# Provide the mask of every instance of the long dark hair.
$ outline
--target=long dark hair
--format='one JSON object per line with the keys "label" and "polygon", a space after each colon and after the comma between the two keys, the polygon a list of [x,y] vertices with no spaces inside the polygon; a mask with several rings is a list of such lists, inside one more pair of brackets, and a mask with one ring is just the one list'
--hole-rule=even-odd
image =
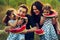
{"label": "long dark hair", "polygon": [[8,17],[12,15],[10,14],[14,11],[12,10],[8,10],[6,13],[6,17],[4,21],[4,22],[6,25],[7,26],[8,25],[8,21],[11,19]]}
{"label": "long dark hair", "polygon": [[40,12],[40,14],[41,16],[43,11],[42,10],[43,4],[41,2],[37,1],[33,3],[31,7],[31,15],[35,15],[35,13],[33,11],[33,6],[37,6],[36,7]]}

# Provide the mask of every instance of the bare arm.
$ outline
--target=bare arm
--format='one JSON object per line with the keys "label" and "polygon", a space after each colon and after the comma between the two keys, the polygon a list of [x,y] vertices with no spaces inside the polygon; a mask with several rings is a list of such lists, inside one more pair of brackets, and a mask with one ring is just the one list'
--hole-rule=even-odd
{"label": "bare arm", "polygon": [[18,24],[17,23],[18,19],[16,19],[14,23],[12,23],[8,22],[9,26],[14,27]]}
{"label": "bare arm", "polygon": [[57,18],[53,18],[52,21],[53,25],[57,23]]}
{"label": "bare arm", "polygon": [[58,23],[58,18],[53,18],[52,22],[54,26],[55,25],[56,25],[56,29],[59,30],[60,30],[59,21]]}
{"label": "bare arm", "polygon": [[60,32],[60,26],[58,21],[58,17],[56,20],[57,24],[57,30],[59,30]]}
{"label": "bare arm", "polygon": [[55,16],[54,17],[52,20],[53,25],[54,24],[57,24],[58,22],[58,12],[54,11]]}
{"label": "bare arm", "polygon": [[6,18],[6,14],[2,20],[2,22],[3,24]]}
{"label": "bare arm", "polygon": [[27,32],[33,32],[37,29],[39,29],[37,27],[33,27],[33,28],[27,30]]}
{"label": "bare arm", "polygon": [[46,18],[45,17],[41,17],[40,24],[41,25],[43,25],[44,21]]}

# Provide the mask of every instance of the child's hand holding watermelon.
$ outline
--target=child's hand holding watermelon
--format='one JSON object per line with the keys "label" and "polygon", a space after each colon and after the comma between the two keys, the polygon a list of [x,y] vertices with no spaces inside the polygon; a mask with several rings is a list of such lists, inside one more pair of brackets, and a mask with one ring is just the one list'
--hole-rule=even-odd
{"label": "child's hand holding watermelon", "polygon": [[35,30],[35,32],[37,35],[41,35],[45,34],[44,30],[42,28],[40,29]]}
{"label": "child's hand holding watermelon", "polygon": [[10,29],[9,31],[13,33],[19,33],[24,31],[25,29],[26,31],[26,25],[21,26],[20,28]]}

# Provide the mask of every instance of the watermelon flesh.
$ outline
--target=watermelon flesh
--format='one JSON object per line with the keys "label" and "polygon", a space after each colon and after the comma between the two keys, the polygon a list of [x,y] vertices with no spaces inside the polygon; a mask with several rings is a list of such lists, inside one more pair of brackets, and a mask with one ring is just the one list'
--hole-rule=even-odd
{"label": "watermelon flesh", "polygon": [[56,16],[56,13],[51,13],[53,14],[44,14],[43,16],[47,17],[51,16],[52,17]]}
{"label": "watermelon flesh", "polygon": [[16,33],[24,31],[26,29],[26,25],[24,25],[19,28],[14,28],[9,30],[9,32]]}
{"label": "watermelon flesh", "polygon": [[22,17],[26,17],[23,15],[18,14],[15,16]]}
{"label": "watermelon flesh", "polygon": [[40,29],[35,30],[35,33],[39,35],[43,35],[44,34],[44,30],[42,28]]}

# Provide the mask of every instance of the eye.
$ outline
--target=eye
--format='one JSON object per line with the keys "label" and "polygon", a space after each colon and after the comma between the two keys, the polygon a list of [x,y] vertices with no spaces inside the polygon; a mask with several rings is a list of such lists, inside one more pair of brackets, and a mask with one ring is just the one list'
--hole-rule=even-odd
{"label": "eye", "polygon": [[21,12],[23,10],[18,11]]}

